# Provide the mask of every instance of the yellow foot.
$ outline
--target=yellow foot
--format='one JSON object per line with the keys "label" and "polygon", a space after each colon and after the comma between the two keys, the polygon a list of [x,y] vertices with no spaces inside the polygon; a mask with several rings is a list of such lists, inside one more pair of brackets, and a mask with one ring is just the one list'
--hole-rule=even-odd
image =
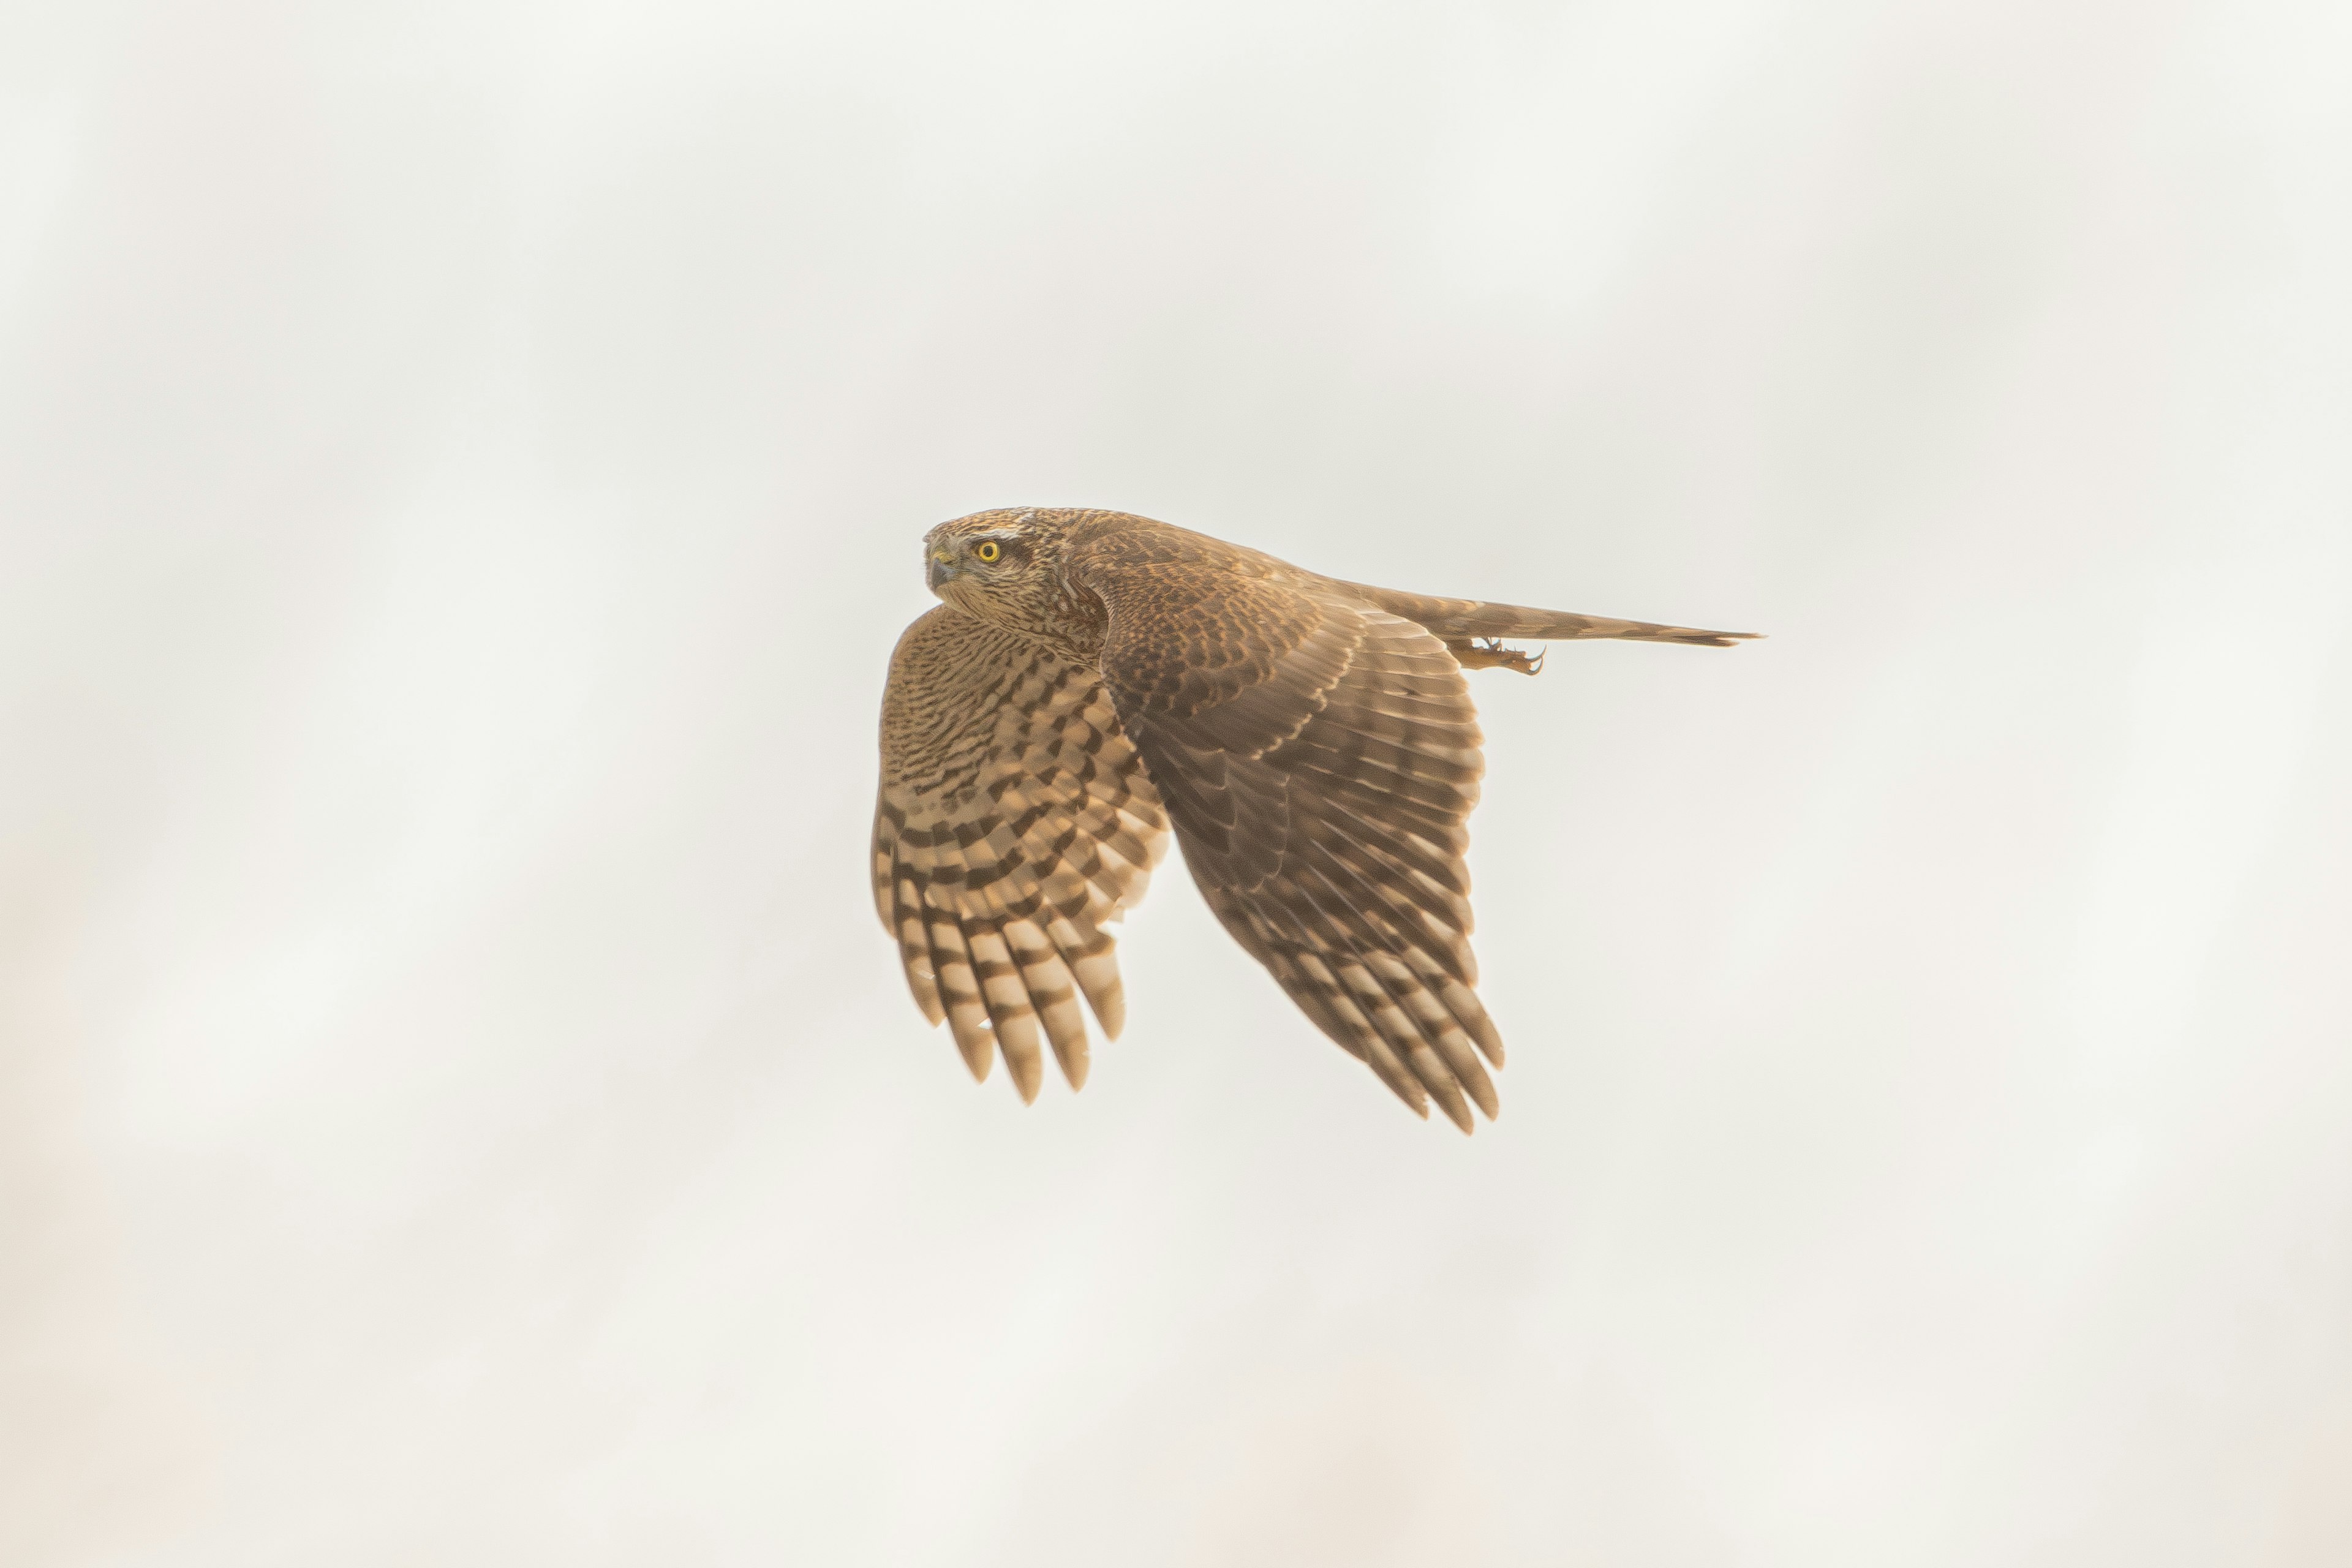
{"label": "yellow foot", "polygon": [[1507,668],[1526,675],[1536,675],[1543,666],[1545,652],[1540,650],[1533,654],[1507,647],[1499,638],[1479,638],[1475,640],[1449,641],[1446,647],[1465,670],[1495,668]]}

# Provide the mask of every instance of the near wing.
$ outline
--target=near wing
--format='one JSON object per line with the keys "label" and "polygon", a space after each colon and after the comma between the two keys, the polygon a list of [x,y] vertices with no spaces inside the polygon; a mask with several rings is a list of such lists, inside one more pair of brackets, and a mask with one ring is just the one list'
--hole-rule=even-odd
{"label": "near wing", "polygon": [[1039,1024],[1073,1089],[1087,1079],[1089,1041],[1076,995],[1082,991],[1108,1037],[1118,1036],[1124,1005],[1108,923],[1140,898],[1166,841],[1166,819],[1139,755],[1124,734],[1098,673],[941,605],[910,625],[894,652],[882,714],[882,766],[873,847],[874,894],[884,926],[897,937],[914,1000],[934,1025],[945,1018],[974,1078],[985,1079],[999,1045],[1024,1100],[1034,1100],[1040,1082]]}
{"label": "near wing", "polygon": [[1344,584],[1302,580],[1266,558],[1189,536],[1139,539],[1133,532],[1104,539],[1073,570],[1110,608],[1103,670],[1125,728],[1142,752],[1195,878],[1221,921],[1318,1025],[1422,1115],[1431,1096],[1465,1132],[1474,1123],[1465,1096],[1493,1118],[1498,1100],[1480,1056],[1500,1067],[1501,1038],[1475,994],[1465,826],[1482,774],[1481,738],[1461,669],[1444,644],[1419,625],[1361,601]]}

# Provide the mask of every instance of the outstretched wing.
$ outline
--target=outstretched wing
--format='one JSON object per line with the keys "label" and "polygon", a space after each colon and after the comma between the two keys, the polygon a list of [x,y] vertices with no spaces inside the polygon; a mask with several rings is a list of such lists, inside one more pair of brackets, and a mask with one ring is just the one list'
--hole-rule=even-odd
{"label": "outstretched wing", "polygon": [[1040,1082],[1039,1024],[1069,1083],[1082,1088],[1088,1068],[1088,1037],[1076,996],[1082,991],[1108,1037],[1119,1034],[1124,1005],[1108,923],[1140,898],[1167,840],[1166,818],[1139,754],[1124,733],[1097,672],[942,605],[909,626],[893,654],[881,719],[881,776],[872,851],[877,912],[898,941],[914,1000],[935,1026],[944,1018],[975,1079],[985,1079],[999,1046],[1024,1100],[1034,1100]]}
{"label": "outstretched wing", "polygon": [[1223,923],[1321,1028],[1423,1116],[1431,1097],[1466,1131],[1474,1123],[1465,1098],[1493,1118],[1499,1105],[1482,1059],[1500,1067],[1502,1041],[1475,993],[1465,822],[1477,796],[1482,741],[1461,669],[1442,641],[1418,624],[1369,604],[1344,585],[1299,573],[1271,558],[1162,525],[1139,529],[1130,519],[1121,528],[1073,532],[1067,574],[1101,596],[1109,613],[1102,670],[1121,720],[1147,763],[1194,877]]}

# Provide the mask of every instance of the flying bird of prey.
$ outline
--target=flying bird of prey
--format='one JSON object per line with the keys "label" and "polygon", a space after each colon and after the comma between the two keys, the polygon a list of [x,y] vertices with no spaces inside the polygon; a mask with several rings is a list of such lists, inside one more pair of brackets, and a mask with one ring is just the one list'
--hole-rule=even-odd
{"label": "flying bird of prey", "polygon": [[1722,647],[1746,636],[1411,594],[1324,577],[1255,551],[1128,513],[1043,508],[983,511],[938,525],[923,540],[929,585],[942,601],[907,628],[892,656],[880,723],[881,775],[873,847],[874,896],[919,1006],[934,1026],[945,1019],[974,1079],[985,1079],[998,1051],[1025,1102],[1041,1086],[1040,1032],[1074,1089],[1087,1080],[1089,1051],[1081,993],[1108,1037],[1120,1033],[1124,1003],[1108,925],[1140,898],[1171,827],[1198,886],[1223,925],[1316,1024],[1424,1119],[1431,1098],[1467,1133],[1473,1103],[1494,1119],[1502,1039],[1476,995],[1465,853],[1484,759],[1464,670],[1500,667],[1534,674],[1541,661],[1499,639],[1622,638]]}

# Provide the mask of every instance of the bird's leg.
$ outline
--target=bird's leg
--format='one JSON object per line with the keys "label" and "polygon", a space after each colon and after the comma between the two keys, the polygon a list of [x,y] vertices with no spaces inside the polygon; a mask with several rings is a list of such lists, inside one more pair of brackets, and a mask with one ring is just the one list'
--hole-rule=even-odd
{"label": "bird's leg", "polygon": [[1501,667],[1531,676],[1539,672],[1544,661],[1545,651],[1529,652],[1507,647],[1499,638],[1448,640],[1446,647],[1465,670]]}

